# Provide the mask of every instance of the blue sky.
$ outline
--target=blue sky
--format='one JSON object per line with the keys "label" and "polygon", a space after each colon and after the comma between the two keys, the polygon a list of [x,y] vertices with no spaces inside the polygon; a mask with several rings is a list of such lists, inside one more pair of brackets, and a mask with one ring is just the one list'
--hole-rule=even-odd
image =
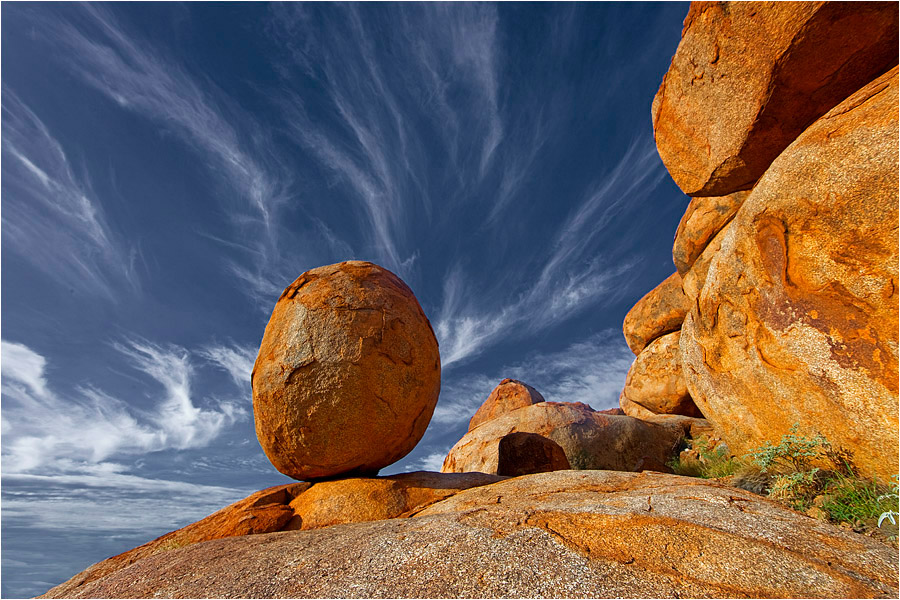
{"label": "blue sky", "polygon": [[679,40],[687,3],[505,4],[2,4],[2,596],[36,595],[95,562],[195,520],[257,489],[288,481],[268,463],[254,436],[249,373],[269,314],[282,289],[308,268],[350,259],[371,260],[397,273],[413,289],[436,331],[443,363],[441,399],[426,435],[411,455],[381,473],[437,468],[489,391],[504,377],[523,379],[552,401],[583,401],[598,409],[615,406],[632,358],[621,335],[621,321],[635,301],[673,271],[670,242],[687,201],[668,176],[653,145],[649,106]]}

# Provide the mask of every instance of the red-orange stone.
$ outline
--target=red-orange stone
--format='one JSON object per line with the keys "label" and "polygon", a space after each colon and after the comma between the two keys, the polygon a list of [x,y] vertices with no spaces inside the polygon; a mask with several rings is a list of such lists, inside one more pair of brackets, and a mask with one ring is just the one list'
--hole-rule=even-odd
{"label": "red-orange stone", "polygon": [[266,328],[252,376],[253,399],[257,436],[264,451],[277,470],[296,479],[312,479],[347,474],[371,474],[409,454],[424,433],[437,401],[440,388],[440,362],[438,344],[428,320],[411,290],[394,274],[369,262],[352,261],[308,270],[282,293]]}

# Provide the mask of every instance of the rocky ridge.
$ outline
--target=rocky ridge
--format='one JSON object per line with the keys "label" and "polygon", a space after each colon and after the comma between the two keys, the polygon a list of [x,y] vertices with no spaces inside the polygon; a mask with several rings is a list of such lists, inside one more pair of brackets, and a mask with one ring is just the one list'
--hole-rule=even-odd
{"label": "rocky ridge", "polygon": [[794,422],[849,449],[865,474],[893,475],[897,460],[897,5],[869,3],[857,9],[841,3],[698,3],[692,3],[678,49],[653,105],[653,123],[660,154],[675,180],[692,199],[676,234],[672,252],[676,271],[635,305],[625,318],[622,333],[636,357],[620,397],[620,410],[597,411],[581,403],[550,402],[523,381],[503,380],[472,418],[468,431],[448,453],[441,473],[373,474],[407,454],[423,435],[440,387],[440,361],[434,333],[413,294],[398,277],[376,265],[354,261],[307,271],[285,290],[272,313],[253,373],[254,412],[259,441],[278,470],[303,481],[259,491],[193,524],[90,567],[44,595],[51,597],[898,597],[897,548],[803,515],[758,495],[717,482],[660,473],[685,438],[720,437],[735,451],[775,439]]}

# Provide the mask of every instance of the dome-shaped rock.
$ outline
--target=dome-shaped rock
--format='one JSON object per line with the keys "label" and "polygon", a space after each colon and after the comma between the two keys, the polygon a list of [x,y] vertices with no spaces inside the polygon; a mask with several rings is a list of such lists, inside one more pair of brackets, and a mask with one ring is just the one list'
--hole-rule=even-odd
{"label": "dome-shaped rock", "polygon": [[426,316],[410,289],[395,275],[373,263],[352,261],[309,270],[292,283],[279,298],[265,332],[252,374],[253,400],[257,435],[264,452],[279,471],[297,479],[312,479],[337,475],[372,473],[402,458],[413,449],[427,427],[438,398],[440,386],[440,361],[437,341]]}
{"label": "dome-shaped rock", "polygon": [[500,382],[477,411],[470,421],[469,426],[469,432],[482,423],[490,420],[513,410],[546,401],[542,395],[534,388],[520,381],[507,378]]}

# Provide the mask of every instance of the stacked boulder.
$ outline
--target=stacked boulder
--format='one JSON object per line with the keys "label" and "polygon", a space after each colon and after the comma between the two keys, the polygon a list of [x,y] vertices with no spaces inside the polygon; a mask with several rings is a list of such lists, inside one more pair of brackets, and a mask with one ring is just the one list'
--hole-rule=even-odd
{"label": "stacked boulder", "polygon": [[666,464],[692,424],[683,421],[701,421],[697,419],[686,419],[681,422],[653,423],[610,411],[596,411],[584,403],[546,402],[541,394],[529,385],[510,379],[504,379],[492,392],[470,421],[469,430],[450,450],[442,466],[443,473],[478,472],[512,476],[568,469],[601,469],[621,471],[668,470]]}
{"label": "stacked boulder", "polygon": [[429,322],[411,290],[396,275],[370,262],[350,261],[306,271],[281,294],[266,328],[251,377],[257,437],[267,456],[278,470],[294,479],[305,480],[374,473],[408,454],[424,434],[439,396],[441,371],[438,344]]}
{"label": "stacked boulder", "polygon": [[686,18],[680,44],[651,108],[658,154],[677,184],[692,199],[674,237],[673,258],[677,271],[637,304],[625,320],[625,338],[637,356],[622,395],[622,409],[636,416],[698,410],[736,453],[779,439],[796,423],[804,434],[822,433],[835,445],[851,450],[860,473],[886,480],[896,473],[898,450],[898,35],[897,3],[808,2],[767,4],[734,2],[694,2]]}

